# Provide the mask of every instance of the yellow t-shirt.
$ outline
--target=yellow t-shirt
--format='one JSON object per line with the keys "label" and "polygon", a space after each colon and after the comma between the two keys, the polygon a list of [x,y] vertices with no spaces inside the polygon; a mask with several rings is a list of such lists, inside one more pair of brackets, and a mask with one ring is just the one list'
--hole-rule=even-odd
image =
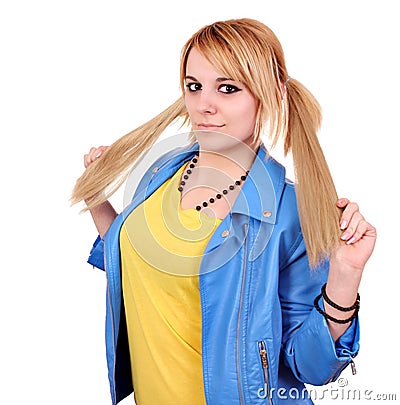
{"label": "yellow t-shirt", "polygon": [[121,230],[120,239],[123,296],[126,314],[135,400],[138,405],[152,405],[156,404],[171,405],[205,405],[202,369],[201,342],[201,312],[198,271],[202,255],[209,239],[221,220],[212,218],[194,209],[181,210],[178,187],[181,175],[186,164],[173,176],[127,217]]}

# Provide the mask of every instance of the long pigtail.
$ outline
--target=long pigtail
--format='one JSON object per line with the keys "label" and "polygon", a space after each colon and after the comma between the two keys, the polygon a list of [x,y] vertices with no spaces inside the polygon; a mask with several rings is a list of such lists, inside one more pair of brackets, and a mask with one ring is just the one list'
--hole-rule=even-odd
{"label": "long pigtail", "polygon": [[85,171],[77,181],[73,190],[71,200],[72,205],[81,201],[86,201],[87,206],[84,211],[92,208],[107,200],[122,184],[126,179],[130,170],[139,157],[153,145],[165,129],[179,117],[185,117],[185,122],[187,118],[187,113],[183,97],[180,97],[177,101],[155,117],[144,124],[115,141],[104,153],[101,159],[94,161]]}
{"label": "long pigtail", "polygon": [[321,112],[319,104],[311,93],[299,82],[294,79],[290,79],[285,84],[288,117],[287,118],[287,129],[284,144],[285,153],[292,151],[293,160],[296,179],[296,195],[301,225],[311,268],[314,268],[338,246],[340,239],[339,219],[341,211],[336,207],[337,193],[327,163],[317,137],[317,133],[321,122]]}

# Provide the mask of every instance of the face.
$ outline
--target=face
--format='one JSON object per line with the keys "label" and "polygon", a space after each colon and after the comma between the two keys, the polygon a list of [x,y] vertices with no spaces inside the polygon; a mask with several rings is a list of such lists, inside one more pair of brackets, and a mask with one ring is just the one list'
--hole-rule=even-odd
{"label": "face", "polygon": [[211,131],[226,134],[234,138],[247,144],[251,143],[256,121],[257,107],[257,101],[252,95],[243,83],[237,82],[217,72],[211,64],[194,48],[189,53],[187,61],[185,81],[186,90],[185,93],[185,102],[191,123],[194,131]]}

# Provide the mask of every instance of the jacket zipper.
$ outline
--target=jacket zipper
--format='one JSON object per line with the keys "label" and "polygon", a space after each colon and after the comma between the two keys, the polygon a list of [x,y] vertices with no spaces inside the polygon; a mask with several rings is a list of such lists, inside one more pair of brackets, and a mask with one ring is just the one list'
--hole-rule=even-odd
{"label": "jacket zipper", "polygon": [[244,226],[245,235],[244,246],[244,254],[243,275],[241,289],[239,305],[238,319],[236,339],[236,359],[237,379],[240,405],[244,404],[243,394],[241,386],[241,377],[239,357],[239,341],[241,321],[241,314],[243,303],[243,299],[247,269],[247,261],[248,241],[248,237],[247,233],[248,229],[248,225],[246,223]]}
{"label": "jacket zipper", "polygon": [[[267,398],[268,402],[268,404],[272,405],[272,401],[269,383],[269,376],[268,372],[269,366],[267,354],[266,345],[264,341],[259,341],[258,344],[259,352],[261,360],[262,370],[263,368],[264,384],[264,388],[260,389],[258,392],[258,396],[261,398]],[[263,395],[261,395],[261,391],[265,391]]]}
{"label": "jacket zipper", "polygon": [[355,363],[353,359],[351,359],[350,363],[351,367],[352,375],[356,375],[357,372]]}

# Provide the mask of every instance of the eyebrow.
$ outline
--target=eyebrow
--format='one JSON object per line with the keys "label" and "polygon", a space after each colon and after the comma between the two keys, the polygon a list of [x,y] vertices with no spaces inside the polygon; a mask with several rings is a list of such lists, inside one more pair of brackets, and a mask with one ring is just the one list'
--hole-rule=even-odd
{"label": "eyebrow", "polygon": [[[236,81],[234,79],[225,77],[219,77],[215,80],[218,82],[232,81]],[[191,80],[199,82],[198,81],[194,76],[188,76],[190,75],[186,76],[185,75],[185,80]]]}

